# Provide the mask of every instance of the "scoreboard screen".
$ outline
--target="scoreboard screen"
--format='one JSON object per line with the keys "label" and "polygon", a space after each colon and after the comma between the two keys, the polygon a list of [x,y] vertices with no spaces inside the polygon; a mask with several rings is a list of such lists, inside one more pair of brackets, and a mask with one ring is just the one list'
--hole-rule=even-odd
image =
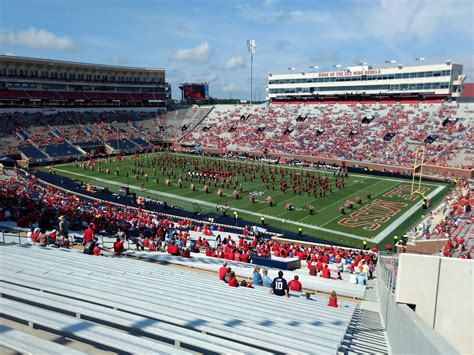
{"label": "scoreboard screen", "polygon": [[209,98],[209,84],[207,83],[184,83],[179,86],[179,87],[182,93],[182,96],[183,100],[204,100]]}

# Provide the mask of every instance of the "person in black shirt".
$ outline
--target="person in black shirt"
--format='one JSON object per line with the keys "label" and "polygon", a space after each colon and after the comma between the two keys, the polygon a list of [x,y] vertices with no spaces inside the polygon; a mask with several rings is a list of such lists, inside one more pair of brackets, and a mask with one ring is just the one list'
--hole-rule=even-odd
{"label": "person in black shirt", "polygon": [[272,285],[270,292],[278,296],[284,296],[289,297],[287,281],[283,278],[283,273],[284,272],[280,271],[278,273],[278,277],[273,280]]}

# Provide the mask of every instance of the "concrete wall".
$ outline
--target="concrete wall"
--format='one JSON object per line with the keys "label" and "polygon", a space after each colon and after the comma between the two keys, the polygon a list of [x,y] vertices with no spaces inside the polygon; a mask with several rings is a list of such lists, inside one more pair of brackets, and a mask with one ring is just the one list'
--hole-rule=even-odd
{"label": "concrete wall", "polygon": [[474,293],[474,261],[412,254],[401,254],[399,260],[399,265],[395,298],[396,302],[416,305],[416,313],[426,324],[434,329],[447,340],[462,354],[474,354]]}

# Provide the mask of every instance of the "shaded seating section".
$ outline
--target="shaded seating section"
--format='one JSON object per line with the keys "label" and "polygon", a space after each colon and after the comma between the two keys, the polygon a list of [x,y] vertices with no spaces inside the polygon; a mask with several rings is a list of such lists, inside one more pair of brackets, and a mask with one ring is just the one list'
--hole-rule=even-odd
{"label": "shaded seating section", "polygon": [[12,100],[29,99],[30,97],[25,91],[19,90],[0,90],[0,100]]}
{"label": "shaded seating section", "polygon": [[57,128],[56,127],[52,127],[50,130],[50,131],[54,136],[58,137],[62,136],[62,135],[61,131]]}
{"label": "shaded seating section", "polygon": [[61,100],[62,98],[57,92],[51,91],[28,91],[28,95],[33,99],[52,100]]}
{"label": "shaded seating section", "polygon": [[68,143],[66,142],[56,144],[52,144],[40,147],[43,151],[51,157],[55,158],[70,157],[75,157],[80,156],[83,154],[82,153]]}
{"label": "shaded seating section", "polygon": [[103,146],[103,143],[100,141],[88,141],[84,142],[75,142],[73,143],[81,148],[89,148]]}
{"label": "shaded seating section", "polygon": [[0,301],[3,314],[35,324],[45,324],[79,338],[99,341],[118,350],[137,353],[149,351],[179,354],[183,350],[224,353],[336,353],[341,345],[356,308],[355,304],[340,302],[341,308],[327,307],[327,297],[314,296],[309,300],[299,293],[291,293],[290,300],[271,295],[263,288],[230,288],[215,275],[199,274],[172,267],[123,258],[109,258],[88,256],[74,251],[32,247],[28,248],[11,246],[0,248],[2,272],[0,280],[4,297]]}
{"label": "shaded seating section", "polygon": [[96,92],[88,92],[84,93],[88,99],[93,100],[110,100],[112,99],[108,93]]}
{"label": "shaded seating section", "polygon": [[80,92],[60,92],[58,93],[63,99],[68,100],[74,100],[83,101],[87,99],[87,97],[84,93]]}
{"label": "shaded seating section", "polygon": [[17,136],[18,136],[23,140],[28,140],[29,138],[29,134],[24,130],[20,129],[16,131]]}
{"label": "shaded seating section", "polygon": [[142,149],[146,149],[151,147],[151,143],[141,138],[133,138],[129,140],[134,143],[134,144]]}
{"label": "shaded seating section", "polygon": [[106,144],[110,147],[115,150],[125,150],[129,151],[137,149],[137,147],[134,143],[127,139],[114,139],[106,141]]}
{"label": "shaded seating section", "polygon": [[40,150],[34,146],[30,144],[28,144],[19,148],[20,153],[26,157],[26,159],[31,160],[44,160],[50,158],[46,155]]}

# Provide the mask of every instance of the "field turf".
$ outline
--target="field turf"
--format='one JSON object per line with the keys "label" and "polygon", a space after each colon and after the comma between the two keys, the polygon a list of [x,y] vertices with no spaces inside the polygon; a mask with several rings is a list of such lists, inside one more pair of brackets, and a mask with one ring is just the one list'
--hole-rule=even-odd
{"label": "field turf", "polygon": [[[337,176],[331,171],[322,171],[298,167],[280,166],[225,159],[166,153],[159,153],[145,157],[125,157],[120,161],[107,162],[103,160],[95,164],[92,171],[89,166],[81,167],[74,163],[57,165],[53,168],[56,174],[75,179],[98,186],[107,187],[112,191],[117,191],[123,186],[127,186],[138,195],[166,202],[171,205],[191,211],[216,212],[216,206],[228,204],[227,215],[233,216],[235,211],[237,217],[258,224],[263,216],[266,223],[277,229],[297,232],[301,228],[303,234],[350,246],[361,247],[363,240],[381,245],[392,240],[393,235],[401,235],[417,221],[426,210],[421,209],[421,195],[411,195],[411,180],[387,178],[365,174],[349,174],[345,178],[345,186],[339,190],[334,183],[336,177],[341,181],[342,176]],[[231,185],[222,187],[224,197],[218,197],[217,190],[221,188],[222,178],[218,182],[218,186],[214,187],[215,180],[197,182],[197,178],[192,179],[196,189],[192,191],[190,187],[191,182],[188,172],[217,166],[223,171],[232,171]],[[295,193],[292,189],[293,179],[302,179],[305,183],[314,175],[314,179],[328,179],[333,188],[332,192],[327,191],[324,197]],[[422,189],[425,196],[429,196],[433,206],[448,190],[449,184],[423,182]],[[233,195],[233,183],[236,176],[244,189],[237,201]],[[275,191],[272,190],[272,179],[267,182],[262,180],[261,175],[264,171],[268,177],[271,173],[270,168],[275,176]],[[340,207],[348,200],[354,202],[354,208],[345,210],[345,214],[340,214]],[[286,192],[279,191],[281,179],[289,182]],[[272,197],[274,205],[270,207],[265,201],[268,195]],[[308,204],[314,205],[314,214],[310,216]],[[248,193],[255,193],[255,201],[251,203]],[[360,196],[363,202],[359,205],[355,203],[356,196]],[[290,212],[284,208],[289,203],[294,207]],[[208,185],[209,193],[203,191],[204,183]],[[138,179],[132,168],[139,169]],[[182,187],[178,186],[178,180],[181,175]],[[168,178],[172,186],[164,184]],[[368,191],[372,195],[369,200],[366,195]],[[243,172],[248,180],[244,181]],[[115,172],[119,169],[119,175]]]}

